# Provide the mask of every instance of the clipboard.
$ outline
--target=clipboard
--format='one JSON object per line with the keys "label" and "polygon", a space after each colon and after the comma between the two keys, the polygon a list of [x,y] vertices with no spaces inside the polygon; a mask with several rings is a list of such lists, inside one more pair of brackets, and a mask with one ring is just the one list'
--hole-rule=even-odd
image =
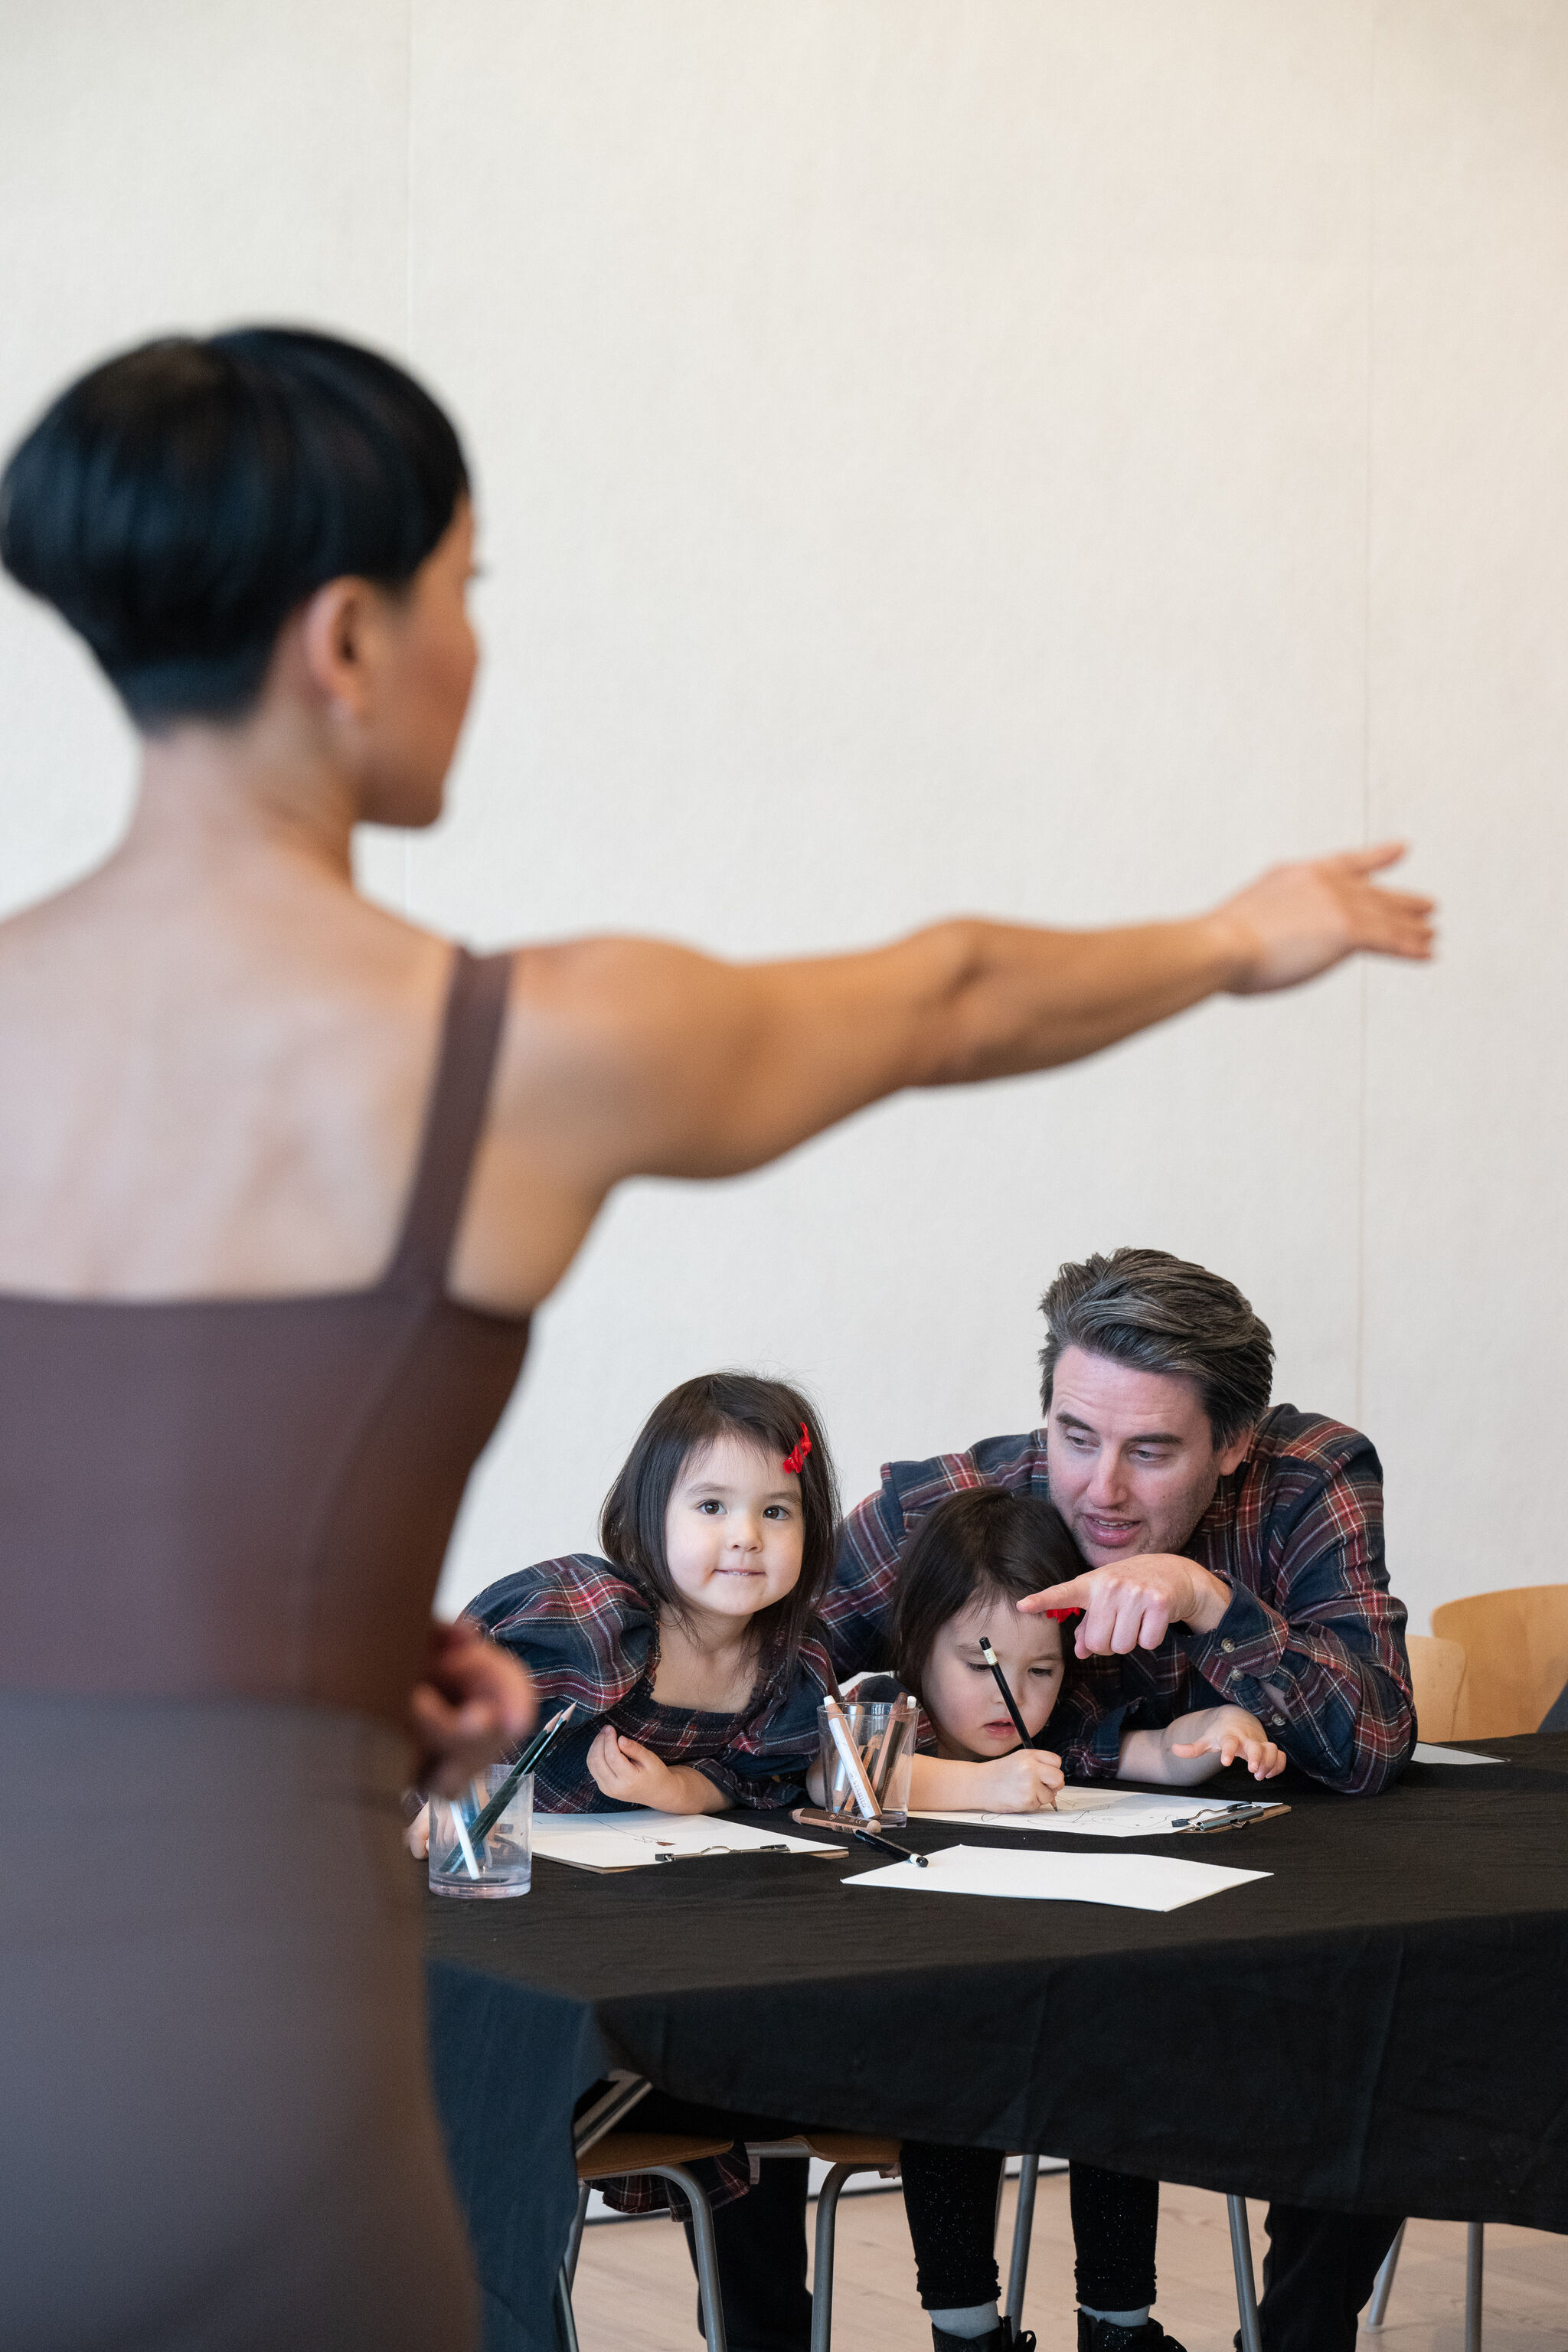
{"label": "clipboard", "polygon": [[1288,1813],[1292,1808],[1287,1803],[1238,1801],[1231,1804],[1213,1808],[1215,1818],[1209,1819],[1200,1813],[1171,1834],[1209,1835],[1248,1827],[1265,1820]]}

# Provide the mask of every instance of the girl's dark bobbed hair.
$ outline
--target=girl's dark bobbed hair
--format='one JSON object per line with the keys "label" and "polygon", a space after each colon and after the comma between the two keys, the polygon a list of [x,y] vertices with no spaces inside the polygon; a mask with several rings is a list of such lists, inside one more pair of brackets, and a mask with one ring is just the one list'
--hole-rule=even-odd
{"label": "girl's dark bobbed hair", "polygon": [[50,603],[88,644],[139,727],[150,732],[184,718],[232,721],[256,702],[284,619],[326,581],[353,574],[393,590],[405,586],[449,527],[468,478],[458,435],[439,405],[398,365],[374,352],[321,332],[256,326],[207,338],[165,337],[110,359],[61,393],[14,453],[0,481],[0,561],[20,585]]}
{"label": "girl's dark bobbed hair", "polygon": [[803,1523],[803,1570],[793,1591],[753,1620],[766,1652],[792,1654],[811,1627],[835,1561],[840,1513],[836,1472],[815,1405],[791,1384],[736,1371],[721,1371],[688,1381],[665,1396],[649,1415],[603,1506],[599,1533],[604,1552],[644,1592],[652,1606],[679,1613],[684,1601],[670,1574],[664,1543],[667,1508],[689,1456],[716,1439],[739,1436],[783,1462],[798,1445],[804,1423],[812,1443],[798,1474]]}
{"label": "girl's dark bobbed hair", "polygon": [[[922,1679],[941,1627],[976,1599],[994,1597],[1004,1604],[1083,1574],[1085,1566],[1064,1520],[1048,1500],[982,1486],[948,1496],[920,1522],[901,1564],[895,1593],[891,1633],[894,1669],[904,1688],[922,1696]],[[1063,1639],[1064,1682],[1075,1657],[1072,1641]]]}

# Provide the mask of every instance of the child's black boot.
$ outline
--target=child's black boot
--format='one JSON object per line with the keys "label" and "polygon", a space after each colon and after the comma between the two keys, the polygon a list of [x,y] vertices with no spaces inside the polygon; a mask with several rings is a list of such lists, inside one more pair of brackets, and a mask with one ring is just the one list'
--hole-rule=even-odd
{"label": "child's black boot", "polygon": [[933,2352],[1036,2352],[1037,2338],[1032,2332],[1014,2333],[1011,2321],[1005,2315],[999,2319],[997,2326],[980,2338],[965,2338],[950,2334],[932,2324]]}
{"label": "child's black boot", "polygon": [[1078,2352],[1184,2352],[1184,2348],[1164,2332],[1160,2323],[1152,2316],[1134,2327],[1124,2327],[1110,2320],[1093,2318],[1079,2310],[1078,2316]]}

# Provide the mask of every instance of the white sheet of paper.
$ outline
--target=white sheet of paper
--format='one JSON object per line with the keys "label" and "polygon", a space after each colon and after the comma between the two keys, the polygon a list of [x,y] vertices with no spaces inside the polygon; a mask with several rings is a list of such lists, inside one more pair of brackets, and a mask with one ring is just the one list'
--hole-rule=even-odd
{"label": "white sheet of paper", "polygon": [[535,1814],[532,1825],[532,1852],[552,1860],[600,1872],[653,1866],[664,1853],[674,1859],[715,1853],[754,1852],[783,1847],[791,1853],[843,1854],[847,1848],[726,1820],[641,1809],[611,1814]]}
{"label": "white sheet of paper", "polygon": [[1085,1855],[957,1845],[931,1855],[925,1869],[905,1862],[850,1876],[842,1883],[852,1887],[1080,1902],[1165,1912],[1272,1874],[1163,1856]]}
{"label": "white sheet of paper", "polygon": [[1056,1810],[1035,1812],[912,1812],[913,1819],[1052,1833],[1087,1835],[1101,1838],[1173,1835],[1196,1816],[1214,1813],[1227,1799],[1196,1798],[1102,1789],[1068,1787],[1058,1792]]}
{"label": "white sheet of paper", "polygon": [[1417,1741],[1414,1748],[1412,1760],[1425,1764],[1466,1766],[1501,1763],[1507,1759]]}

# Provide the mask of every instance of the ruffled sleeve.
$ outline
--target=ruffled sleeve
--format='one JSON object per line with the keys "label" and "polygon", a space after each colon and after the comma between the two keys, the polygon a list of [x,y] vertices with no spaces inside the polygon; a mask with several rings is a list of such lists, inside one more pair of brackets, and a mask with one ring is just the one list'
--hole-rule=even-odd
{"label": "ruffled sleeve", "polygon": [[526,1664],[535,1680],[542,1718],[566,1700],[575,1701],[578,1711],[534,1774],[534,1807],[544,1812],[621,1810],[597,1789],[587,1768],[587,1753],[601,1726],[645,1679],[656,1645],[656,1615],[637,1588],[609,1562],[594,1555],[572,1555],[535,1564],[497,1582],[479,1595],[467,1612]]}
{"label": "ruffled sleeve", "polygon": [[607,1714],[637,1684],[647,1669],[655,1640],[656,1618],[645,1597],[615,1566],[593,1555],[572,1555],[532,1565],[488,1587],[464,1612],[529,1666],[542,1701],[572,1699],[595,1718]]}

